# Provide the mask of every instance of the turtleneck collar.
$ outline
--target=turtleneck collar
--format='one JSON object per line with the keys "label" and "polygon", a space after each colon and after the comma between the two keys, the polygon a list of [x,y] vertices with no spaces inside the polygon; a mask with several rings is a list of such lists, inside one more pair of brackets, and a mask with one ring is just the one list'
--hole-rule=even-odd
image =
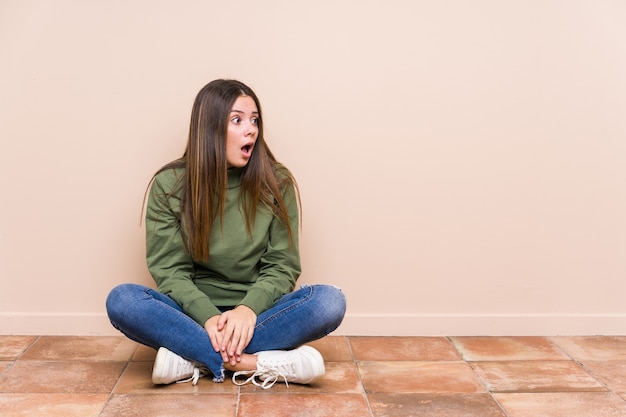
{"label": "turtleneck collar", "polygon": [[235,188],[239,186],[241,182],[241,175],[243,171],[243,168],[228,168],[227,172],[228,188]]}

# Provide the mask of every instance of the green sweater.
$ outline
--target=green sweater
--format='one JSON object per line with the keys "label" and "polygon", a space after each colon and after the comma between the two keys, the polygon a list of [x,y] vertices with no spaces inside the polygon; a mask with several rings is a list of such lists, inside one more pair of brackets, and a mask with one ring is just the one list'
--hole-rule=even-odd
{"label": "green sweater", "polygon": [[146,243],[148,268],[155,281],[160,292],[169,296],[178,303],[186,314],[202,326],[210,317],[221,314],[219,307],[248,306],[258,315],[272,306],[282,296],[292,291],[301,272],[298,242],[299,215],[294,186],[286,187],[283,191],[283,197],[289,213],[293,241],[290,245],[287,228],[273,216],[269,208],[259,204],[251,237],[247,231],[239,202],[240,180],[241,169],[228,169],[228,187],[221,229],[219,217],[210,235],[210,255],[207,263],[193,260],[184,246],[180,225],[180,190],[168,199],[183,173],[183,169],[168,169],[157,174],[150,190],[146,212]]}

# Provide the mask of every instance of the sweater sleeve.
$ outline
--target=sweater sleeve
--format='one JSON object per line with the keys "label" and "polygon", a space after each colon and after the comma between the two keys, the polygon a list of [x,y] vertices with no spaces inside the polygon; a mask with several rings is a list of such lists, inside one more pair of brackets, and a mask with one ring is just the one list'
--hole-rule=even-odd
{"label": "sweater sleeve", "polygon": [[284,295],[292,291],[301,272],[299,249],[299,212],[297,199],[293,185],[284,188],[283,198],[288,210],[292,237],[290,241],[287,227],[275,217],[270,224],[268,247],[260,260],[260,274],[257,280],[248,290],[245,296],[239,304],[248,306],[258,315],[271,307]]}
{"label": "sweater sleeve", "polygon": [[184,244],[181,230],[180,213],[180,199],[171,193],[176,184],[176,177],[172,169],[161,173],[156,176],[151,187],[146,208],[146,256],[148,268],[157,285],[158,291],[170,297],[180,305],[184,312],[202,326],[210,317],[221,314],[219,309],[215,306],[207,295],[198,289],[194,282],[194,263]]}

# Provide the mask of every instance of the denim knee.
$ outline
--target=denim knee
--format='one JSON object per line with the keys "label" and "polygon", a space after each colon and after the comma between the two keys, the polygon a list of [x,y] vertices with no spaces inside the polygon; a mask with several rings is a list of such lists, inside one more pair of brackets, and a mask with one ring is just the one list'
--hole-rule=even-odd
{"label": "denim knee", "polygon": [[329,333],[335,330],[342,322],[347,308],[346,297],[339,287],[329,285],[315,285],[313,290],[317,293],[321,308],[319,313],[322,315],[327,326],[327,332]]}
{"label": "denim knee", "polygon": [[121,317],[123,317],[126,310],[137,298],[137,294],[143,291],[143,287],[137,284],[132,284],[128,283],[119,285],[113,288],[108,295],[106,301],[106,310],[109,318],[112,323],[115,326],[114,322]]}

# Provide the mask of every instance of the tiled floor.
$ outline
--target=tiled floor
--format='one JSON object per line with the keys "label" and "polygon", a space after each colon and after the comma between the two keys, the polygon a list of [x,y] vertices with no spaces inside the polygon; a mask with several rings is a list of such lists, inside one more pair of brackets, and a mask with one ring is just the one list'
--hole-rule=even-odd
{"label": "tiled floor", "polygon": [[327,373],[322,381],[310,386],[277,384],[268,391],[251,385],[239,387],[229,382],[214,385],[209,378],[202,378],[196,387],[189,383],[164,386],[152,386],[150,379],[154,351],[119,337],[66,337],[0,336],[0,416],[92,417],[129,416],[206,416],[219,417],[342,416],[531,417],[605,417],[626,416],[626,337],[354,337],[332,336],[313,343],[325,356]]}

